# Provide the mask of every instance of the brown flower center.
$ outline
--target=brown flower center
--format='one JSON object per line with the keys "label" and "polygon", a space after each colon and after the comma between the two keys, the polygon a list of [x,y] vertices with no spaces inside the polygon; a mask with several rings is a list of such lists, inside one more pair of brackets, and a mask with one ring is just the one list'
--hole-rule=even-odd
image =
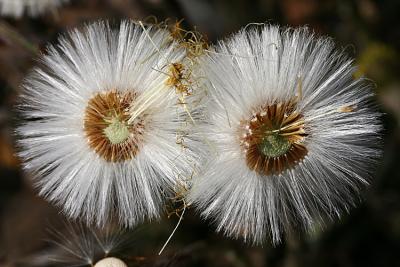
{"label": "brown flower center", "polygon": [[295,101],[287,101],[264,106],[259,109],[249,120],[245,121],[241,124],[241,145],[246,155],[246,161],[249,168],[263,175],[277,175],[294,166],[304,158],[308,152],[303,143],[304,139],[307,135],[304,128],[304,121],[303,117],[299,112],[295,110]]}
{"label": "brown flower center", "polygon": [[89,146],[99,155],[107,161],[115,162],[119,162],[131,159],[138,153],[139,145],[142,140],[144,125],[142,119],[133,124],[128,124],[129,117],[129,108],[132,102],[135,98],[136,94],[132,92],[120,92],[113,90],[113,91],[98,93],[93,97],[89,101],[85,111],[84,122],[84,131],[87,138]]}

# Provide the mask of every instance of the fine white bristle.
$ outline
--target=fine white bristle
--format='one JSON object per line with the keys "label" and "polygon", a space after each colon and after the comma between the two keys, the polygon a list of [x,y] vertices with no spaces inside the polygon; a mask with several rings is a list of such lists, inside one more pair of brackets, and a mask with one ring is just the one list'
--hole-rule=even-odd
{"label": "fine white bristle", "polygon": [[89,228],[81,224],[76,224],[66,223],[64,230],[50,229],[51,238],[48,242],[53,245],[51,250],[46,252],[41,255],[52,266],[90,266],[103,267],[107,266],[112,267],[126,267],[125,262],[134,248],[134,232],[123,231],[107,227],[101,229]]}

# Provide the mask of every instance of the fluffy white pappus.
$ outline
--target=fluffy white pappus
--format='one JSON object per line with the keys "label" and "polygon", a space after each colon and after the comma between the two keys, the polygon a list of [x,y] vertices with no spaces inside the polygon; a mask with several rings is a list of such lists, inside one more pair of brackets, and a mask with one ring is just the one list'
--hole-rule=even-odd
{"label": "fluffy white pappus", "polygon": [[135,232],[116,230],[111,227],[106,227],[102,229],[90,229],[81,224],[75,224],[67,223],[64,230],[60,230],[50,229],[51,239],[47,241],[52,245],[51,249],[41,255],[40,258],[45,259],[46,263],[52,266],[85,266],[108,267],[126,267],[135,249]]}
{"label": "fluffy white pappus", "polygon": [[202,60],[204,75],[209,81],[208,89],[212,99],[208,104],[208,116],[209,124],[201,129],[209,140],[212,153],[200,176],[195,179],[188,201],[196,206],[204,217],[210,219],[217,225],[217,229],[234,238],[243,238],[247,243],[258,244],[264,242],[268,235],[274,243],[280,243],[283,233],[291,231],[295,228],[310,232],[327,219],[334,219],[357,203],[359,190],[368,183],[380,154],[380,115],[374,107],[371,85],[365,78],[353,78],[354,67],[351,59],[335,48],[331,39],[318,38],[306,28],[284,30],[276,26],[265,26],[260,30],[243,30],[226,41],[219,42],[214,51],[209,53]]}
{"label": "fluffy white pappus", "polygon": [[[48,54],[43,56],[41,66],[34,69],[25,82],[19,106],[23,121],[16,131],[19,136],[20,156],[24,161],[26,171],[33,173],[35,182],[41,196],[61,207],[67,216],[102,225],[115,217],[125,226],[133,226],[146,219],[158,218],[163,209],[166,198],[175,196],[174,189],[183,185],[186,178],[191,176],[200,158],[200,138],[191,133],[188,111],[180,105],[176,92],[169,82],[168,68],[171,63],[182,61],[186,52],[175,45],[167,30],[130,22],[122,22],[119,28],[114,29],[107,23],[100,22],[88,26],[82,31],[75,30],[60,39],[59,45],[48,47]],[[131,123],[131,107],[139,107],[140,111]],[[198,107],[193,107],[190,111],[194,120],[199,114]]]}
{"label": "fluffy white pappus", "polygon": [[63,4],[69,2],[69,0],[0,0],[0,14],[3,16],[8,16],[18,18],[22,17],[25,13],[31,17],[35,17],[51,10],[54,10]]}

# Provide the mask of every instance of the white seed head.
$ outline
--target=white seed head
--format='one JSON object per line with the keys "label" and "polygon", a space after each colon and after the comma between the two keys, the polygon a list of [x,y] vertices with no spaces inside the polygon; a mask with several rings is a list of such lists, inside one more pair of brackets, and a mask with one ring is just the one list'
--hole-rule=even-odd
{"label": "white seed head", "polygon": [[[153,219],[159,216],[166,197],[172,196],[174,187],[191,175],[199,159],[200,149],[200,138],[190,134],[185,134],[185,151],[175,138],[188,124],[188,113],[178,104],[176,92],[167,82],[168,76],[164,74],[170,62],[179,62],[185,57],[185,51],[173,42],[167,30],[126,21],[115,27],[105,22],[90,24],[81,31],[75,30],[60,38],[59,45],[48,47],[48,54],[41,59],[42,65],[34,69],[25,82],[19,107],[24,121],[18,128],[20,152],[25,168],[33,173],[40,195],[63,208],[65,214],[72,218],[80,218],[89,223],[103,225],[115,215],[124,226],[133,226],[146,219]],[[131,121],[131,108],[135,104],[140,110],[135,120]],[[194,107],[190,118],[197,119],[200,113]],[[190,105],[189,97],[185,101]]]}
{"label": "white seed head", "polygon": [[203,130],[212,148],[200,176],[194,178],[188,201],[216,224],[217,230],[235,238],[242,238],[249,243],[262,243],[268,235],[275,243],[280,242],[282,233],[298,227],[311,232],[322,217],[333,218],[355,205],[358,191],[369,179],[380,154],[379,142],[380,114],[373,109],[371,103],[372,92],[370,84],[365,79],[354,79],[352,61],[339,51],[335,50],[332,40],[327,38],[317,38],[306,28],[284,30],[274,26],[266,26],[261,29],[243,30],[227,41],[221,41],[215,49],[215,53],[209,53],[202,58],[202,69],[209,82],[208,91],[211,97],[207,107],[209,123]]}

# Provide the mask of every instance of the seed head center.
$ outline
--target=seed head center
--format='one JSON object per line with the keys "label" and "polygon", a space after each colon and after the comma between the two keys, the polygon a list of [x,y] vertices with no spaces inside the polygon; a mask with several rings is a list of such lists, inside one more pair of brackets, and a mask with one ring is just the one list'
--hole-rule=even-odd
{"label": "seed head center", "polygon": [[291,142],[287,140],[289,139],[283,137],[277,133],[265,133],[267,134],[263,137],[262,137],[261,141],[258,145],[259,150],[264,156],[268,157],[272,157],[274,158],[286,154],[291,147]]}
{"label": "seed head center", "polygon": [[130,116],[129,111],[130,104],[136,97],[135,91],[121,92],[113,90],[98,93],[89,100],[85,111],[84,124],[84,131],[90,148],[94,150],[97,154],[107,161],[112,162],[120,162],[132,159],[139,151],[140,145],[143,141],[143,137],[145,126],[144,118],[140,117],[135,123],[127,124]]}
{"label": "seed head center", "polygon": [[122,143],[128,139],[129,138],[130,132],[126,122],[122,121],[118,118],[114,117],[109,121],[109,125],[103,130],[105,135],[112,144],[118,144]]}
{"label": "seed head center", "polygon": [[305,129],[303,115],[296,110],[296,101],[288,101],[284,102],[274,103],[259,107],[254,111],[252,117],[242,121],[241,128],[240,142],[246,157],[246,161],[248,168],[262,175],[280,174],[284,171],[298,164],[306,155],[308,151],[303,142],[307,135]]}

